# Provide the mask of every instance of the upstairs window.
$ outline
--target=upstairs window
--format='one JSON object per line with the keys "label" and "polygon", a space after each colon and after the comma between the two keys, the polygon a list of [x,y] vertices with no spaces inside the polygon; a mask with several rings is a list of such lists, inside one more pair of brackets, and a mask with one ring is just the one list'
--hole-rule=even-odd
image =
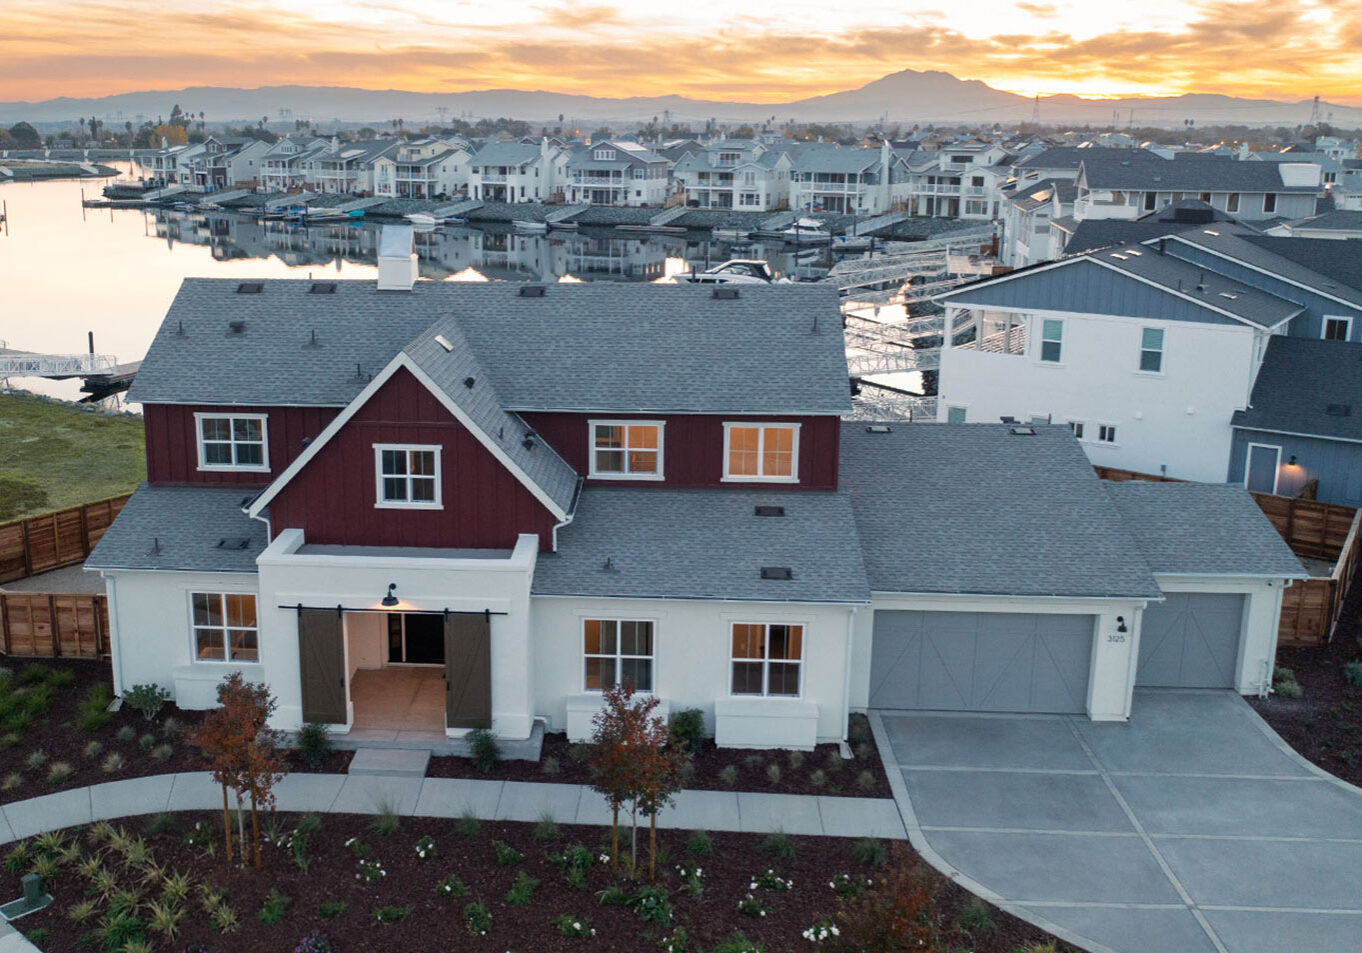
{"label": "upstairs window", "polygon": [[615,157],[615,152],[611,149],[596,149],[593,154],[593,159],[601,161],[612,161]]}
{"label": "upstairs window", "polygon": [[798,697],[800,693],[802,657],[803,625],[793,624],[735,623],[732,627],[732,665],[731,694],[748,695]]}
{"label": "upstairs window", "polygon": [[1139,368],[1142,372],[1160,373],[1162,369],[1162,363],[1164,330],[1156,328],[1143,328],[1140,353]]}
{"label": "upstairs window", "polygon": [[191,597],[194,658],[198,661],[241,662],[259,662],[256,598],[254,594],[192,592]]}
{"label": "upstairs window", "polygon": [[1322,331],[1322,337],[1326,340],[1349,341],[1352,319],[1346,316],[1325,316]]}
{"label": "upstairs window", "polygon": [[606,479],[663,479],[662,442],[663,422],[594,420],[590,422],[591,436],[591,452],[590,477]]}
{"label": "upstairs window", "polygon": [[1232,213],[1237,213],[1239,210],[1239,204],[1240,194],[1237,192],[1232,192],[1227,195],[1226,204],[1226,211]]}
{"label": "upstairs window", "polygon": [[224,470],[265,471],[269,470],[266,440],[266,419],[264,415],[230,415],[196,414],[198,445],[198,465],[200,470]]}
{"label": "upstairs window", "polygon": [[605,619],[586,619],[584,623],[584,691],[603,691],[628,681],[640,692],[651,692],[653,688],[653,660],[654,622],[648,621]]}
{"label": "upstairs window", "polygon": [[798,446],[799,425],[790,423],[763,424],[729,423],[725,426],[725,480],[744,481],[797,482]]}
{"label": "upstairs window", "polygon": [[1157,192],[1144,192],[1143,207],[1145,211],[1152,211],[1156,209],[1157,196]]}
{"label": "upstairs window", "polygon": [[1265,193],[1263,200],[1263,213],[1268,214],[1276,213],[1277,193]]}
{"label": "upstairs window", "polygon": [[1041,332],[1040,360],[1044,362],[1059,363],[1061,359],[1062,351],[1063,321],[1055,319],[1043,319]]}
{"label": "upstairs window", "polygon": [[1117,429],[1115,425],[1103,424],[1098,426],[1098,441],[1103,443],[1114,444],[1116,441],[1116,433]]}
{"label": "upstairs window", "polygon": [[441,509],[440,464],[440,446],[375,444],[375,457],[377,493],[376,507],[383,508]]}

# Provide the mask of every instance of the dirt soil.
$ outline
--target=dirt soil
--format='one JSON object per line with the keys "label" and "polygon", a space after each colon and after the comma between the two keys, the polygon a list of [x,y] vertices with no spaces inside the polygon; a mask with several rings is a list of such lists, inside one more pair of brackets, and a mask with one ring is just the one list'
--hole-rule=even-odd
{"label": "dirt soil", "polygon": [[1316,765],[1353,784],[1362,785],[1362,687],[1349,685],[1344,675],[1345,664],[1362,658],[1358,640],[1362,633],[1362,585],[1355,584],[1346,601],[1340,622],[1330,643],[1320,647],[1278,648],[1277,666],[1292,669],[1304,693],[1297,699],[1274,694],[1267,699],[1250,699],[1250,703],[1275,731],[1303,756]]}
{"label": "dirt soil", "polygon": [[[221,849],[221,814],[175,814],[171,827],[150,833],[147,818],[125,820],[129,833],[144,833],[155,863],[194,880],[173,942],[150,933],[156,950],[226,953],[230,951],[290,951],[313,929],[324,932],[336,953],[447,953],[454,950],[475,953],[653,950],[671,929],[644,923],[632,907],[602,903],[597,894],[613,884],[636,885],[611,877],[608,863],[592,862],[584,887],[571,887],[550,857],[574,842],[596,851],[607,849],[608,827],[564,827],[551,839],[537,839],[534,824],[485,823],[471,836],[458,832],[458,821],[403,819],[399,832],[380,837],[370,817],[328,815],[308,841],[309,871],[300,869],[289,850],[268,843],[263,847],[264,869],[259,872],[226,862]],[[837,872],[881,877],[886,867],[863,867],[853,858],[854,840],[796,837],[794,858],[772,860],[763,855],[760,835],[711,834],[712,852],[701,855],[687,852],[688,831],[661,831],[660,883],[668,890],[674,920],[689,933],[688,952],[710,949],[739,930],[769,953],[816,949],[801,933],[819,919],[836,915],[840,902],[828,883]],[[24,918],[17,925],[47,952],[103,948],[90,934],[109,910],[104,900],[83,924],[70,916],[71,907],[87,896],[88,881],[79,864],[97,851],[87,830],[81,839],[82,856],[66,861],[48,886],[58,899],[50,908]],[[962,947],[978,953],[1009,953],[1025,942],[1051,939],[1039,930],[990,907],[982,922],[974,916],[975,936],[962,933],[957,917],[970,895],[933,872],[939,890],[939,922]],[[162,882],[128,866],[120,855],[105,846],[101,865],[117,874],[116,890],[141,890],[136,916],[145,921]],[[220,889],[239,920],[238,930],[224,934],[211,927],[203,910],[202,887],[210,883]],[[356,878],[359,862],[347,840],[357,838],[386,873],[373,885]],[[486,936],[472,936],[465,924],[464,908],[475,900],[485,905],[493,920]],[[279,923],[265,924],[257,916],[272,886],[291,900]],[[521,871],[540,881],[527,905],[511,906],[505,896]],[[563,914],[589,922],[596,935],[584,938],[561,937],[551,921]],[[688,895],[675,868],[681,862],[702,867],[700,896]],[[789,890],[751,889],[752,878],[770,867],[793,884]],[[211,829],[216,851],[186,844],[185,836],[200,819]],[[521,863],[501,867],[495,860],[493,840],[506,843],[524,855]],[[451,874],[458,877],[469,893],[461,898],[437,895],[436,885]],[[383,906],[411,908],[406,919],[391,924],[380,923],[374,911]],[[751,892],[769,909],[765,917],[739,912],[738,902]],[[18,873],[0,870],[0,894],[13,897],[19,890]],[[416,855],[417,842],[428,835],[434,842],[436,855],[423,860]],[[322,903],[344,903],[344,911],[326,919],[318,910]],[[292,830],[296,815],[278,815],[272,820]],[[648,842],[641,836],[641,859]]]}
{"label": "dirt soil", "polygon": [[[693,772],[684,784],[687,789],[758,791],[788,794],[872,797],[888,798],[893,796],[865,716],[852,714],[850,732],[853,758],[842,760],[837,744],[821,744],[813,752],[719,749],[707,738],[692,759]],[[586,746],[569,742],[563,733],[546,734],[540,762],[500,761],[492,773],[480,773],[469,759],[457,757],[432,757],[427,776],[451,778],[494,777],[507,780],[590,784],[590,773],[585,762]],[[730,766],[732,782],[725,781],[723,771]]]}

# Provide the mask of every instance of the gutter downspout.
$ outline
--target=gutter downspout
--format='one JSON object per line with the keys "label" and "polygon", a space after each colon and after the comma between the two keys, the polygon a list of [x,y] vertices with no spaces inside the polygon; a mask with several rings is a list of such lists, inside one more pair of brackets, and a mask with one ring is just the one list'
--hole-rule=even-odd
{"label": "gutter downspout", "polygon": [[114,695],[121,698],[123,692],[122,666],[121,655],[122,643],[119,634],[116,594],[116,578],[105,571],[100,573],[106,585],[107,606],[110,626],[109,631],[111,650],[111,661]]}
{"label": "gutter downspout", "polygon": [[848,617],[846,645],[844,663],[844,685],[842,727],[842,742],[847,743],[849,739],[850,695],[852,659],[855,628],[855,623],[859,606],[852,606]]}
{"label": "gutter downspout", "polygon": [[584,485],[584,478],[579,477],[577,487],[572,502],[571,506],[564,520],[557,523],[553,526],[551,540],[552,551],[556,553],[558,547],[557,540],[558,530],[572,523],[575,517],[575,509]]}

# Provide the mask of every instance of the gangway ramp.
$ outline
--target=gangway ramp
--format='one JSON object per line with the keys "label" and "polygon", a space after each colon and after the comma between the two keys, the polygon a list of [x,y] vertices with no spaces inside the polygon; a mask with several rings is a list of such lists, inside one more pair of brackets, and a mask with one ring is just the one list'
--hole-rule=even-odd
{"label": "gangway ramp", "polygon": [[654,227],[669,225],[685,215],[690,210],[684,205],[678,205],[650,217],[648,224]]}

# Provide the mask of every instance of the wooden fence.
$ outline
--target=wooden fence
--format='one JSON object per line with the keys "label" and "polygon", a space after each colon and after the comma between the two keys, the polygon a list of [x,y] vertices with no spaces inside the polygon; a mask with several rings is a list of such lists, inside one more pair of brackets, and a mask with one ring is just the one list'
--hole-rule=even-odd
{"label": "wooden fence", "polygon": [[109,655],[108,629],[109,623],[106,595],[100,594],[39,593],[27,592],[0,592],[0,654],[12,656],[45,657],[100,658]]}
{"label": "wooden fence", "polygon": [[83,562],[126,503],[130,495],[125,495],[0,525],[0,584]]}

